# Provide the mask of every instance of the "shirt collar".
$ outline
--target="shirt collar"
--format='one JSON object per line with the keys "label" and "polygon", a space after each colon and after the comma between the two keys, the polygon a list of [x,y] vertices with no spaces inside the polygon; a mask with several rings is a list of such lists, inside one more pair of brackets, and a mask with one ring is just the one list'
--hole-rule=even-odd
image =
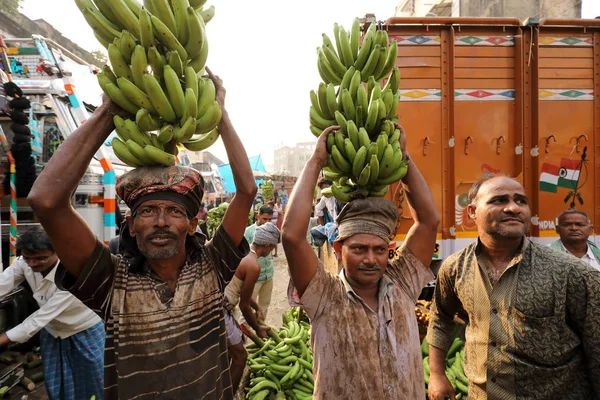
{"label": "shirt collar", "polygon": [[[393,283],[389,277],[385,274],[383,274],[380,280],[379,285],[379,295],[387,295],[393,286]],[[356,297],[360,297],[354,290],[348,281],[345,275],[345,270],[342,268],[338,274],[338,276],[342,282],[346,291],[346,293],[352,298]],[[354,296],[350,296],[351,294]]]}
{"label": "shirt collar", "polygon": [[58,266],[60,262],[60,260],[59,259],[52,269],[43,279],[51,282],[54,283],[55,276],[57,269]]}
{"label": "shirt collar", "polygon": [[584,255],[588,257],[592,260],[596,260],[595,256],[590,245],[588,243],[586,255]]}
{"label": "shirt collar", "polygon": [[[515,254],[507,267],[507,269],[519,263],[523,260],[524,255],[530,246],[530,241],[524,235],[522,238],[522,242],[519,249]],[[475,251],[477,255],[480,255],[483,245],[478,237]]]}

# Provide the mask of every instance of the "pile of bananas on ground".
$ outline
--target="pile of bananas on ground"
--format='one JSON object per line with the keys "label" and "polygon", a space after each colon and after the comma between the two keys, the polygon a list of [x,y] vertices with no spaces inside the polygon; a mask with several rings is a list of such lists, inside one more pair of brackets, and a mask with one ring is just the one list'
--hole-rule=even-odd
{"label": "pile of bananas on ground", "polygon": [[272,399],[274,395],[278,399],[294,399],[299,400],[312,399],[314,388],[314,378],[312,374],[313,357],[310,345],[310,327],[307,316],[301,308],[295,306],[291,311],[283,315],[283,327],[278,331],[271,329],[268,333],[270,337],[264,341],[243,328],[252,341],[247,347],[249,354],[247,365],[251,371],[249,385],[246,389],[246,398],[254,400]]}
{"label": "pile of bananas on ground", "polygon": [[331,188],[324,191],[325,196],[334,196],[342,202],[347,202],[356,197],[373,196],[384,197],[390,185],[406,175],[407,165],[400,148],[400,130],[396,128],[393,121],[397,121],[396,113],[399,104],[400,94],[398,90],[400,79],[399,71],[395,64],[398,49],[396,40],[389,43],[387,31],[377,30],[375,22],[370,25],[360,46],[360,21],[356,18],[349,33],[339,24],[334,25],[335,46],[327,35],[323,33],[323,45],[318,48],[318,70],[323,81],[316,92],[311,90],[310,125],[311,132],[318,137],[328,126],[339,125],[341,130],[327,137],[328,165],[324,170],[324,176],[335,183]]}
{"label": "pile of bananas on ground", "polygon": [[216,128],[221,118],[221,108],[215,100],[215,88],[212,80],[202,77],[208,54],[205,26],[214,16],[214,6],[203,9],[206,0],[145,0],[143,5],[134,0],[75,0],[86,20],[94,31],[96,37],[107,49],[112,68],[104,66],[98,76],[99,83],[104,92],[118,105],[136,117],[131,119],[114,118],[118,138],[113,139],[112,144],[115,155],[125,163],[134,167],[150,165],[175,165],[179,142],[190,151],[200,151],[206,149],[218,139],[219,133]]}

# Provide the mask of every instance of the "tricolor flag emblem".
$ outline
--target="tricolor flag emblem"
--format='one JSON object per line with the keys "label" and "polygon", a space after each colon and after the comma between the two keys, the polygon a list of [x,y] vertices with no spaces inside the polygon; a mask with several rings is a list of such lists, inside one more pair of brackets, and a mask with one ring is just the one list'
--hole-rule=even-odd
{"label": "tricolor flag emblem", "polygon": [[540,178],[540,191],[555,193],[557,192],[558,186],[572,190],[576,189],[580,171],[579,170],[581,161],[568,159],[563,158],[559,167],[547,163],[543,163]]}

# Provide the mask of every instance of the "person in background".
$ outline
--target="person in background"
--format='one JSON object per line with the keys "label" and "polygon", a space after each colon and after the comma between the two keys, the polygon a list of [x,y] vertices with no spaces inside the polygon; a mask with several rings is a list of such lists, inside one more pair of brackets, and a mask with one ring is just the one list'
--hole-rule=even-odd
{"label": "person in background", "polygon": [[282,184],[278,192],[277,193],[278,197],[281,198],[282,205],[286,205],[288,200],[288,196],[289,196],[288,192],[285,188],[284,184]]}
{"label": "person in background", "polygon": [[573,209],[569,209],[561,213],[558,219],[558,224],[555,231],[560,235],[560,239],[552,243],[551,247],[559,251],[568,253],[578,258],[587,263],[596,269],[600,271],[600,248],[593,242],[589,240],[589,236],[592,234],[593,230],[589,217],[585,212]]}
{"label": "person in background", "polygon": [[514,179],[504,176],[484,177],[469,190],[467,212],[478,228],[478,241],[445,259],[437,277],[428,330],[430,376],[428,395],[431,400],[455,399],[455,394],[446,374],[445,356],[452,340],[455,313],[467,314],[464,372],[469,381],[468,391],[470,399],[506,399],[583,400],[600,398],[600,272],[579,259],[533,242],[526,237],[531,218],[529,200],[522,185]]}
{"label": "person in background", "polygon": [[[315,215],[318,219],[319,225],[324,225],[329,222],[334,222],[337,216],[336,199],[332,196],[330,197],[322,196],[320,200],[315,207]],[[321,177],[317,183],[319,190],[322,190],[330,187],[333,183],[332,181]]]}
{"label": "person in background", "polygon": [[4,297],[24,281],[28,283],[40,308],[21,323],[0,336],[0,347],[5,347],[12,343],[25,343],[39,332],[45,383],[49,398],[59,400],[72,400],[89,399],[94,396],[98,399],[103,399],[105,329],[101,318],[70,293],[58,289],[54,281],[59,259],[45,231],[40,226],[29,229],[18,237],[16,247],[21,253],[8,268],[0,273],[0,297]]}
{"label": "person in background", "polygon": [[[266,256],[257,258],[261,268],[261,272],[257,282],[252,296],[253,300],[257,302],[266,317],[271,300],[273,288],[274,262],[271,254],[269,252]],[[244,235],[248,243],[252,243],[254,241],[254,237],[257,227],[272,221],[274,212],[272,208],[267,205],[261,207],[258,213],[257,220],[254,224],[246,228]]]}
{"label": "person in background", "polygon": [[198,218],[198,225],[200,229],[200,230],[208,239],[208,233],[206,223],[208,215],[208,212],[205,207],[203,202],[200,204],[198,213],[196,217]]}
{"label": "person in background", "polygon": [[246,322],[256,333],[261,338],[266,338],[270,327],[265,325],[259,325],[259,320],[264,321],[265,317],[261,309],[252,297],[253,291],[261,270],[258,259],[269,254],[280,241],[280,232],[273,223],[268,222],[257,227],[255,233],[253,242],[250,248],[250,253],[242,259],[234,276],[225,289],[226,308],[225,320],[229,343],[229,355],[232,360],[231,367],[232,380],[234,391],[237,389],[242,378],[248,355],[244,345],[242,332],[232,314],[233,309],[239,304],[239,308]]}
{"label": "person in background", "polygon": [[[284,214],[284,207],[281,202],[281,198],[277,197],[273,206],[272,205],[274,212],[274,217],[272,222],[275,224],[278,229],[282,229],[281,228],[283,222]],[[278,257],[278,246],[274,247],[273,257]],[[277,218],[275,221],[275,212],[277,214]]]}
{"label": "person in background", "polygon": [[207,211],[209,211],[217,206],[215,206],[215,202],[214,200],[210,200],[207,207],[206,206]]}

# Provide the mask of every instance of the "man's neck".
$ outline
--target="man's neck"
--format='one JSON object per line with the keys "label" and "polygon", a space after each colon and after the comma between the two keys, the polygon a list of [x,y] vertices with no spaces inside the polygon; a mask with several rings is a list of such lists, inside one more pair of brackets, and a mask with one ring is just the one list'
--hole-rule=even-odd
{"label": "man's neck", "polygon": [[183,251],[168,259],[151,260],[147,260],[149,268],[157,274],[161,279],[169,284],[169,287],[175,287],[180,273],[186,261],[186,255],[185,251]]}
{"label": "man's neck", "polygon": [[523,237],[512,239],[498,239],[486,234],[480,235],[479,239],[482,245],[482,255],[487,259],[495,263],[506,263],[510,262],[521,246],[524,239]]}
{"label": "man's neck", "polygon": [[579,258],[583,257],[586,253],[587,255],[588,248],[587,239],[586,241],[574,243],[568,243],[562,242],[563,245],[568,252],[573,255]]}
{"label": "man's neck", "polygon": [[359,285],[358,283],[349,278],[345,271],[344,272],[347,281],[356,294],[362,298],[365,302],[371,306],[373,304],[377,305],[378,299],[378,295],[379,285],[380,281],[377,281],[374,285],[368,286]]}

